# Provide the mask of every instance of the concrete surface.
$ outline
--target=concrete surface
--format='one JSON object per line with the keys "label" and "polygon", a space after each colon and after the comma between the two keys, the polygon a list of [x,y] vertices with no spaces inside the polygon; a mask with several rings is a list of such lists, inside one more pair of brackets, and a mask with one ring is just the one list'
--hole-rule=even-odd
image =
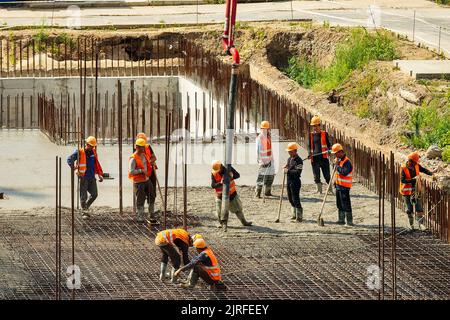
{"label": "concrete surface", "polygon": [[450,60],[395,60],[394,65],[398,66],[401,70],[417,79],[450,79]]}

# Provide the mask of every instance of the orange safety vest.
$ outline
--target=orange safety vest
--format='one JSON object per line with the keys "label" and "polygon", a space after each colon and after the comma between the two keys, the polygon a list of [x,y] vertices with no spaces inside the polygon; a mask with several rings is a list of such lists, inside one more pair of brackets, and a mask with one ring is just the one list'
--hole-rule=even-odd
{"label": "orange safety vest", "polygon": [[[84,148],[80,148],[79,150],[78,161],[78,176],[82,177],[85,176],[85,175],[87,168],[86,153]],[[95,158],[95,171],[96,175],[97,173],[102,175],[103,173],[99,164],[98,157],[95,147],[93,150],[92,148]]]}
{"label": "orange safety vest", "polygon": [[[153,157],[153,152],[152,154],[150,146],[149,144],[146,144],[145,149],[145,151],[149,159],[151,159],[152,155]],[[154,169],[158,169],[157,165],[155,164],[156,165],[152,166]]]}
{"label": "orange safety vest", "polygon": [[201,268],[205,270],[208,274],[211,279],[217,281],[221,280],[221,274],[220,267],[218,263],[218,261],[213,252],[210,248],[206,248],[203,252],[207,253],[206,254],[210,259],[212,263],[212,266],[207,266],[201,265]]}
{"label": "orange safety vest", "polygon": [[174,240],[179,239],[181,240],[188,245],[189,245],[189,234],[186,230],[179,228],[181,229],[172,229],[164,230],[160,232],[162,237],[169,243],[173,245],[174,241]]}
{"label": "orange safety vest", "polygon": [[[413,192],[413,188],[412,183],[402,183],[400,180],[400,186],[399,190],[400,194],[405,195],[411,195]],[[409,170],[405,164],[403,164],[401,168],[405,174],[406,179],[411,179],[411,176]],[[420,173],[418,164],[416,164],[415,167],[416,176],[418,176]]]}
{"label": "orange safety vest", "polygon": [[[233,178],[230,178],[230,191],[229,193],[230,195],[236,192],[236,187],[235,182]],[[216,182],[222,182],[223,175],[221,175],[218,171],[217,173],[213,173],[213,176]],[[215,188],[215,190],[216,194],[220,196],[222,193],[222,187],[218,187],[220,188]]]}
{"label": "orange safety vest", "polygon": [[[326,132],[322,130],[321,133],[321,148],[322,152],[326,152],[328,151],[328,147],[326,141]],[[311,154],[314,154],[314,133],[311,133],[310,136],[310,145],[311,151],[310,149]],[[323,158],[328,158],[328,154],[326,153],[322,154]],[[313,162],[313,157],[311,157],[311,162]]]}
{"label": "orange safety vest", "polygon": [[260,134],[259,137],[260,142],[262,147],[259,151],[259,156],[261,160],[263,163],[267,163],[271,161],[272,159],[271,140],[271,138],[267,136]]}
{"label": "orange safety vest", "polygon": [[[150,160],[146,154],[145,155],[147,162],[147,172],[145,173],[135,174],[131,174],[129,171],[128,177],[135,183],[145,182],[152,172],[152,168],[150,165]],[[136,151],[130,158],[130,159],[134,158],[136,162],[136,168],[140,169],[144,169],[144,167],[141,159],[139,155],[138,155]]]}
{"label": "orange safety vest", "polygon": [[[353,167],[349,174],[345,176],[336,171],[335,176],[335,183],[344,187],[351,188],[352,186],[352,177]],[[348,157],[346,155],[345,157],[341,162],[340,160],[339,167],[341,167],[342,168],[344,164],[348,161],[350,161]]]}

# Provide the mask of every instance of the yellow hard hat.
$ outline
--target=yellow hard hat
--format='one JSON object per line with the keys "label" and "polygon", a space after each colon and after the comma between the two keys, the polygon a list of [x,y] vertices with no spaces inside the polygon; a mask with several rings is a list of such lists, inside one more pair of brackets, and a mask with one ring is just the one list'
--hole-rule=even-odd
{"label": "yellow hard hat", "polygon": [[312,126],[316,125],[320,125],[321,124],[321,120],[319,116],[317,115],[315,115],[311,120],[310,125]]}
{"label": "yellow hard hat", "polygon": [[293,142],[289,143],[286,149],[286,151],[289,151],[298,150],[298,146],[296,142]]}
{"label": "yellow hard hat", "polygon": [[145,139],[143,140],[147,141],[147,137],[145,133],[141,132],[137,134],[136,139]]}
{"label": "yellow hard hat", "polygon": [[260,127],[262,129],[268,129],[270,128],[270,124],[269,121],[265,121],[267,120],[263,121],[262,120]]}
{"label": "yellow hard hat", "polygon": [[90,136],[88,137],[87,137],[85,141],[86,141],[86,143],[93,147],[96,147],[97,146],[97,142],[95,137],[91,136]]}
{"label": "yellow hard hat", "polygon": [[343,148],[341,144],[337,143],[333,145],[332,148],[332,152],[330,153],[335,154],[340,151],[344,149]]}
{"label": "yellow hard hat", "polygon": [[192,241],[194,242],[198,239],[203,239],[203,236],[200,234],[196,234],[192,236]]}
{"label": "yellow hard hat", "polygon": [[212,162],[212,173],[216,173],[220,171],[222,164],[223,163],[219,160],[216,160]]}
{"label": "yellow hard hat", "polygon": [[136,146],[145,147],[146,145],[146,140],[145,140],[141,138],[140,138],[136,140],[135,144]]}
{"label": "yellow hard hat", "polygon": [[204,239],[198,239],[194,241],[193,246],[196,248],[201,249],[206,248],[206,243]]}
{"label": "yellow hard hat", "polygon": [[163,236],[161,232],[159,232],[155,238],[155,244],[158,246],[162,246],[167,245],[168,242],[167,241]]}

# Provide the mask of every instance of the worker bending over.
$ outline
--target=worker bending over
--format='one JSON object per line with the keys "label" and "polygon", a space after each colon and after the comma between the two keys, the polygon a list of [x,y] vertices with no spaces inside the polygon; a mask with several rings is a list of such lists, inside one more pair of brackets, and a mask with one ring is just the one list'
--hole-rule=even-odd
{"label": "worker bending over", "polygon": [[260,126],[261,130],[256,139],[257,157],[257,161],[259,165],[257,180],[256,185],[255,197],[260,198],[263,185],[264,189],[265,196],[271,196],[271,190],[274,179],[275,171],[274,160],[272,152],[272,141],[270,131],[270,123],[267,121],[262,121]]}
{"label": "worker bending over", "polygon": [[338,219],[337,224],[344,225],[346,220],[348,226],[353,226],[353,222],[351,202],[350,197],[350,190],[352,186],[352,177],[353,167],[351,162],[345,153],[341,145],[337,143],[332,146],[332,151],[331,153],[335,155],[336,159],[335,160],[336,171],[335,176],[336,198],[337,205],[338,211]]}
{"label": "worker bending over", "polygon": [[[211,176],[211,186],[215,191],[216,197],[215,201],[216,205],[216,210],[219,221],[218,227],[221,228],[228,222],[228,211],[226,214],[222,212],[222,201],[223,179],[225,172],[225,168],[221,161],[217,160],[212,163]],[[235,180],[239,178],[240,174],[231,166],[230,179],[229,202],[229,211],[236,214],[242,225],[247,226],[251,226],[252,222],[247,221],[245,218],[242,207],[242,203],[239,198],[236,187]]]}
{"label": "worker bending over", "polygon": [[298,148],[297,143],[293,142],[288,144],[286,151],[288,151],[290,157],[288,158],[287,163],[284,168],[284,172],[286,173],[287,177],[287,192],[289,201],[292,207],[292,216],[291,220],[298,222],[302,222],[303,213],[303,209],[301,205],[300,199],[301,179],[301,174],[303,167],[303,160],[299,156],[297,152]]}
{"label": "worker bending over", "polygon": [[[180,269],[181,260],[180,255],[175,248],[175,245],[179,250],[183,260],[183,265],[187,265],[190,261],[188,253],[188,250],[195,240],[203,237],[198,234],[191,236],[186,230],[179,228],[181,229],[169,229],[158,232],[155,239],[155,244],[162,250],[162,255],[160,269],[160,280],[163,281],[167,278],[170,278],[172,282],[176,282],[177,278],[174,274],[174,271]],[[169,274],[166,273],[169,257],[173,267],[169,273]]]}
{"label": "worker bending over", "polygon": [[[98,159],[98,156],[96,150],[97,143],[95,137],[89,136],[85,141],[85,147],[75,150],[73,154],[68,157],[67,162],[76,172],[80,179],[79,181],[80,191],[80,197],[82,212],[82,218],[86,219],[90,217],[88,210],[93,202],[95,201],[98,195],[98,191],[95,176],[97,174],[100,182],[103,182],[103,171]],[[87,197],[89,192],[89,198]]]}
{"label": "worker bending over", "polygon": [[414,206],[416,213],[416,218],[420,228],[423,221],[423,209],[420,197],[418,190],[416,181],[420,178],[420,172],[430,176],[436,171],[430,171],[426,169],[419,164],[420,156],[416,151],[408,155],[408,159],[406,163],[402,165],[401,170],[400,192],[402,196],[407,209],[406,212],[408,216],[409,223],[412,230],[414,229]]}
{"label": "worker bending over", "polygon": [[188,264],[179,269],[175,273],[176,278],[183,271],[192,269],[188,277],[187,283],[181,284],[181,287],[186,288],[193,288],[197,283],[199,278],[203,279],[207,284],[211,286],[211,289],[215,289],[224,285],[221,281],[221,271],[219,266],[218,261],[213,252],[211,248],[207,247],[204,239],[197,239],[193,242],[193,246],[197,249],[198,255]]}
{"label": "worker bending over", "polygon": [[[312,170],[313,168],[314,181],[317,187],[317,193],[323,194],[322,193],[321,170],[327,184],[331,183],[330,182],[330,164],[328,158],[330,151],[331,145],[328,133],[321,129],[321,120],[319,116],[315,115],[311,120],[310,125],[313,126],[313,132],[310,133],[309,146],[309,159],[311,160]],[[328,190],[332,190],[331,188]]]}

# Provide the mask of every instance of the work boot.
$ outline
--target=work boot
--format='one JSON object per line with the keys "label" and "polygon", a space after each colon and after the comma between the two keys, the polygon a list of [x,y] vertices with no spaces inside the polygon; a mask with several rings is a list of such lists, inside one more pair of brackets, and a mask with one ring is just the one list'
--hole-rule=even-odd
{"label": "work boot", "polygon": [[87,208],[82,208],[81,211],[82,215],[82,219],[85,220],[90,218],[90,215]]}
{"label": "work boot", "polygon": [[317,183],[316,182],[317,189],[316,194],[322,194],[323,192],[322,188],[323,189],[322,185],[323,186],[321,182]]}
{"label": "work boot", "polygon": [[136,220],[137,222],[141,223],[145,222],[144,209],[144,207],[138,207],[137,210],[137,220]]}
{"label": "work boot", "polygon": [[345,212],[345,214],[347,222],[347,226],[354,226],[352,216],[352,212]]}
{"label": "work boot", "polygon": [[265,196],[272,196],[271,191],[271,186],[265,186],[264,190],[265,192]]}
{"label": "work boot", "polygon": [[199,277],[198,273],[194,272],[194,270],[192,270],[189,275],[188,278],[188,280],[184,283],[180,284],[180,287],[187,289],[190,288],[194,288],[198,281]]}
{"label": "work boot", "polygon": [[255,198],[261,198],[262,186],[257,186],[255,190]]}
{"label": "work boot", "polygon": [[338,215],[338,219],[337,224],[341,225],[345,225],[345,212],[340,210],[339,209]]}
{"label": "work boot", "polygon": [[166,277],[167,264],[162,262],[160,266],[160,273],[159,277],[161,281],[163,281],[167,278]]}
{"label": "work boot", "polygon": [[333,186],[331,186],[328,191],[328,195],[334,195],[333,188]]}
{"label": "work boot", "polygon": [[412,214],[408,214],[408,219],[411,231],[412,230],[414,230],[414,218]]}
{"label": "work boot", "polygon": [[149,220],[151,224],[153,224],[157,223],[156,214],[155,216],[154,207],[154,202],[153,204],[149,204],[148,210],[149,214]]}
{"label": "work boot", "polygon": [[302,222],[303,220],[303,208],[295,208],[296,214],[296,221],[298,222]]}
{"label": "work boot", "polygon": [[293,206],[291,209],[292,215],[291,220],[296,220],[297,217],[295,208]]}
{"label": "work boot", "polygon": [[237,212],[236,215],[244,227],[245,226],[251,226],[252,224],[252,222],[246,220],[244,214],[241,212]]}
{"label": "work boot", "polygon": [[176,283],[178,279],[178,276],[175,276],[175,271],[176,271],[174,267],[172,267],[170,275],[170,278],[172,283]]}
{"label": "work boot", "polygon": [[222,228],[224,232],[227,232],[227,221],[225,220],[221,220]]}

